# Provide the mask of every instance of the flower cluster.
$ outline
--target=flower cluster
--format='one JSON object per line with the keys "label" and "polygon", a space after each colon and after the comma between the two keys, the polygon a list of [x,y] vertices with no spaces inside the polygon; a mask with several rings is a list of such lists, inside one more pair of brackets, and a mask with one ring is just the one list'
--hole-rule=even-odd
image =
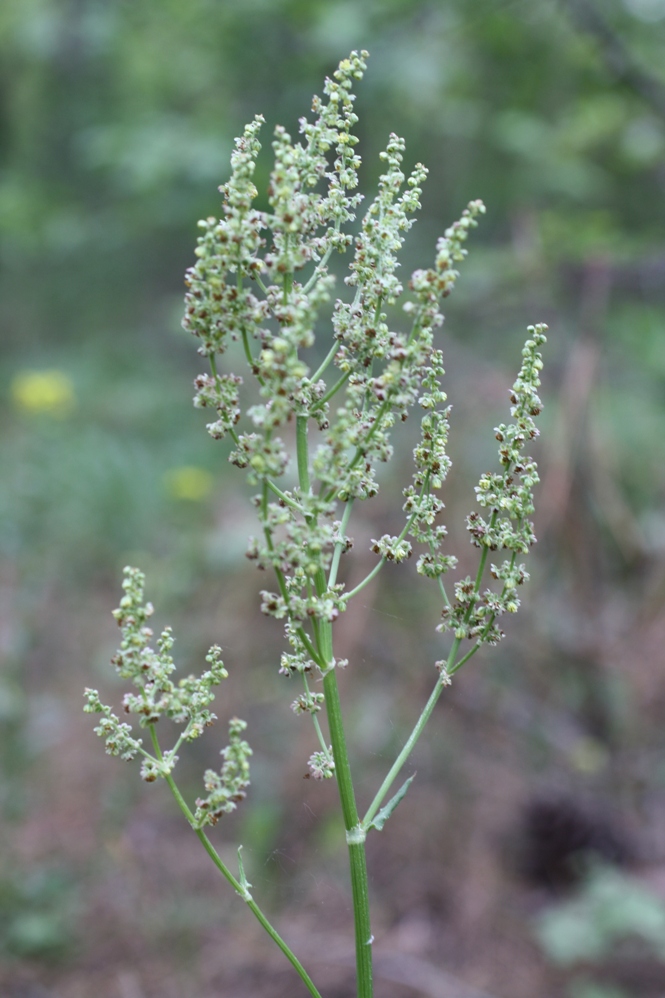
{"label": "flower cluster", "polygon": [[[276,127],[274,140],[275,165],[271,178],[269,197],[274,213],[270,221],[274,244],[264,260],[269,274],[279,277],[300,270],[311,260],[319,261],[329,249],[345,250],[351,238],[340,230],[343,224],[354,219],[353,209],[360,203],[360,196],[345,194],[357,186],[357,173],[361,159],[352,151],[359,140],[351,132],[358,119],[353,110],[354,96],[351,91],[354,81],[363,78],[368,52],[352,52],[350,57],[341,62],[332,79],[326,79],[324,87],[327,103],[317,97],[313,97],[312,110],[318,116],[313,123],[300,119],[300,132],[307,140],[302,144],[292,144],[291,138],[282,126]],[[328,191],[325,197],[315,190],[323,178],[328,179]],[[335,150],[333,169],[328,169],[327,153],[333,146]],[[324,272],[325,265],[318,268],[317,275]]]}
{"label": "flower cluster", "polygon": [[308,766],[312,777],[317,780],[327,779],[332,778],[335,774],[335,765],[330,752],[316,751],[310,757],[308,761]]}
{"label": "flower cluster", "polygon": [[226,350],[228,336],[235,339],[260,325],[266,313],[253,294],[239,286],[239,281],[227,284],[226,275],[231,271],[239,276],[255,274],[263,266],[256,256],[263,243],[260,233],[267,223],[264,214],[253,209],[252,203],[257,193],[253,180],[257,154],[261,149],[258,137],[263,118],[257,115],[253,122],[246,126],[243,136],[236,140],[236,148],[231,158],[232,170],[231,180],[220,189],[224,195],[224,218],[219,221],[212,216],[199,222],[202,233],[195,252],[198,259],[196,265],[188,270],[186,280],[189,290],[185,298],[186,308],[183,326],[201,340],[200,354],[211,357]]}
{"label": "flower cluster", "polygon": [[528,518],[533,512],[533,488],[539,481],[535,462],[523,453],[524,446],[540,434],[533,419],[542,411],[542,404],[537,394],[543,362],[539,348],[546,340],[545,325],[529,327],[529,336],[523,349],[523,361],[519,375],[510,393],[511,414],[515,422],[509,425],[501,424],[495,428],[495,435],[500,444],[498,456],[503,469],[501,474],[483,474],[476,490],[477,501],[481,507],[490,510],[490,519],[486,520],[478,514],[470,514],[467,525],[474,544],[479,547],[485,546],[492,550],[502,549],[526,554],[535,540],[533,526]]}
{"label": "flower cluster", "polygon": [[[334,335],[340,346],[334,360],[346,383],[346,404],[337,410],[337,418],[314,457],[314,468],[323,486],[332,489],[341,499],[370,498],[378,491],[374,470],[377,461],[387,461],[393,454],[388,435],[397,415],[403,419],[417,397],[427,345],[417,338],[390,329],[383,307],[396,301],[404,290],[396,275],[397,255],[413,222],[412,215],[420,206],[421,185],[428,172],[419,164],[415,167],[402,194],[406,178],[401,169],[404,150],[404,141],[393,134],[382,157],[387,162],[387,170],[379,179],[378,194],[366,212],[346,283],[357,290],[352,302],[336,301],[333,316]],[[352,446],[356,454],[340,478],[340,457]]]}
{"label": "flower cluster", "polygon": [[387,560],[398,564],[411,556],[412,550],[412,545],[407,541],[398,537],[385,534],[378,540],[372,539],[372,551]]}
{"label": "flower cluster", "polygon": [[218,420],[207,425],[207,429],[213,439],[220,440],[224,438],[240,420],[241,410],[239,406],[239,387],[242,383],[242,378],[236,375],[228,374],[211,376],[206,374],[197,375],[194,383],[197,390],[194,400],[194,407],[199,408],[211,408],[217,410]]}
{"label": "flower cluster", "polygon": [[529,578],[524,565],[517,563],[517,555],[526,554],[535,541],[533,525],[529,518],[533,511],[533,488],[539,481],[536,463],[522,452],[527,443],[537,437],[539,432],[533,420],[543,409],[537,390],[540,385],[539,374],[543,366],[540,348],[546,341],[546,325],[529,326],[529,335],[522,352],[523,362],[517,379],[510,393],[512,424],[495,427],[502,473],[483,473],[475,490],[479,506],[489,511],[489,518],[474,510],[467,518],[467,527],[473,544],[486,552],[500,550],[511,552],[511,557],[500,564],[491,566],[492,577],[504,583],[499,593],[489,589],[480,594],[480,581],[474,584],[469,578],[455,584],[455,604],[443,608],[441,630],[452,630],[457,639],[468,638],[494,644],[504,635],[495,621],[504,614],[516,612],[520,604],[516,590]]}
{"label": "flower cluster", "polygon": [[[138,569],[126,567],[123,585],[124,595],[113,614],[121,629],[121,645],[111,661],[120,677],[131,682],[136,691],[124,694],[123,707],[126,714],[138,716],[139,726],[150,729],[154,755],[144,749],[142,739],[134,737],[130,724],[120,721],[109,706],[102,704],[97,690],[85,689],[85,712],[103,715],[94,732],[104,738],[107,752],[129,761],[139,753],[142,757],[141,776],[147,782],[169,776],[178,761],[177,750],[181,744],[198,738],[217,718],[210,708],[215,696],[213,689],[229,675],[222,662],[220,646],[212,645],[206,657],[207,669],[199,676],[189,675],[176,682],[172,679],[175,667],[171,654],[173,638],[169,627],[158,637],[156,650],[150,644],[154,632],[147,624],[154,611],[152,604],[144,602],[145,577]],[[230,724],[231,742],[222,752],[225,762],[220,775],[205,773],[206,788],[215,792],[214,805],[210,803],[210,814],[217,813],[220,793],[226,793],[226,810],[232,810],[248,783],[248,757],[252,750],[238,737],[246,723],[234,718]],[[184,727],[174,747],[164,752],[158,745],[155,727],[162,717]]]}
{"label": "flower cluster", "polygon": [[439,311],[439,301],[450,294],[460,274],[453,265],[464,260],[468,252],[463,246],[471,229],[477,226],[477,217],[487,211],[481,199],[470,202],[460,218],[449,227],[437,243],[437,253],[433,269],[415,271],[412,276],[410,286],[416,297],[416,302],[409,302],[404,307],[405,311],[416,314],[418,323],[421,328],[431,328],[441,325],[443,318]]}
{"label": "flower cluster", "polygon": [[175,683],[171,677],[176,667],[170,653],[174,643],[170,628],[166,628],[158,638],[156,651],[150,643],[154,633],[147,623],[154,611],[152,604],[143,602],[145,577],[139,570],[127,567],[123,584],[124,594],[119,607],[113,614],[122,630],[121,647],[111,660],[121,678],[130,680],[139,692],[125,694],[123,705],[126,713],[138,715],[141,727],[156,724],[163,716],[185,726],[182,738],[191,742],[216,720],[208,708],[214,699],[213,687],[218,685],[228,674],[221,659],[221,651],[218,646],[211,647],[206,660],[210,668],[199,677],[188,676]]}
{"label": "flower cluster", "polygon": [[311,713],[312,714],[320,711],[325,699],[323,693],[311,693],[308,689],[306,692],[298,696],[295,701],[291,704],[291,709],[297,714]]}
{"label": "flower cluster", "polygon": [[126,761],[131,761],[141,749],[142,739],[133,738],[131,726],[126,723],[121,723],[119,719],[112,711],[110,707],[102,704],[97,690],[86,688],[84,692],[86,703],[84,711],[88,713],[98,713],[104,715],[98,726],[94,730],[97,735],[104,738],[107,753],[114,756],[119,756]]}
{"label": "flower cluster", "polygon": [[252,432],[243,434],[237,438],[237,448],[230,454],[229,459],[237,468],[249,468],[249,480],[252,485],[258,484],[261,480],[267,477],[273,478],[281,476],[285,470],[288,463],[288,456],[283,441],[278,437],[271,439],[266,435]]}
{"label": "flower cluster", "polygon": [[246,789],[249,785],[249,761],[252,751],[247,742],[240,737],[247,726],[246,722],[234,717],[229,722],[229,743],[221,752],[224,762],[220,773],[207,769],[204,775],[204,785],[209,795],[196,801],[195,823],[198,828],[216,824],[222,814],[232,812],[246,795]]}
{"label": "flower cluster", "polygon": [[[336,579],[341,555],[352,546],[345,532],[350,503],[373,498],[378,493],[377,468],[392,457],[391,430],[418,406],[421,411],[412,482],[403,490],[406,523],[398,537],[386,534],[370,543],[381,562],[402,563],[418,545],[417,572],[439,584],[446,604],[443,626],[458,635],[496,639],[496,617],[518,605],[512,588],[505,597],[459,582],[450,605],[441,578],[457,561],[442,549],[447,535],[440,495],[451,464],[447,451],[450,409],[442,387],[443,357],[433,338],[443,318],[439,307],[455,286],[467,239],[486,207],[473,200],[437,243],[433,266],[413,272],[406,291],[398,275],[398,256],[419,207],[426,169],[419,163],[409,173],[403,169],[405,142],[394,133],[388,137],[377,194],[368,205],[356,237],[347,229],[362,198],[356,192],[359,166],[352,85],[363,76],[367,52],[353,52],[325,83],[323,96],[312,99],[313,117],[299,120],[300,141],[279,125],[274,133],[267,213],[254,210],[254,175],[261,118],[256,117],[236,143],[221,221],[205,220],[194,269],[188,270],[185,325],[202,341],[201,352],[210,356],[211,372],[197,377],[195,405],[216,410],[218,418],[207,427],[213,438],[233,437],[229,458],[260,489],[254,500],[262,533],[250,541],[247,555],[261,569],[273,570],[278,586],[262,591],[261,611],[283,622],[289,650],[281,656],[281,675],[302,674],[306,691],[293,702],[295,712],[316,713],[322,701],[309,693],[305,677],[314,670],[325,676],[335,666],[329,627],[346,607],[349,595]],[[483,548],[524,551],[532,541],[529,491],[537,479],[534,463],[517,455],[529,435],[537,404],[534,394],[540,331],[534,331],[514,393],[515,426],[498,428],[504,473],[481,478],[478,503],[493,510],[487,522],[476,512],[468,520],[472,538]],[[345,289],[332,306],[332,337],[316,372],[307,367],[323,308],[332,298],[334,279],[327,269],[331,254],[353,247]],[[229,339],[239,339],[257,391],[246,409],[240,404],[239,375],[217,372],[215,355],[224,353]],[[405,297],[406,330],[392,327],[386,310]],[[516,569],[512,562],[496,570],[507,594]],[[287,484],[294,451],[297,460],[298,486]],[[288,440],[295,424],[295,448]]]}

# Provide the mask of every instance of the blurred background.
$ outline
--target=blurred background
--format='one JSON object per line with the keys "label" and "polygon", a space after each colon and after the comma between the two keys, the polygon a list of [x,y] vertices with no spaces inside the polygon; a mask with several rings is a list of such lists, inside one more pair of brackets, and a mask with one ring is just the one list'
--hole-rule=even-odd
{"label": "blurred background", "polygon": [[[0,8],[0,228],[1,232],[0,737],[0,992],[10,998],[276,998],[301,992],[288,966],[213,870],[161,785],[142,785],[135,767],[107,758],[82,709],[82,686],[95,685],[116,704],[122,695],[109,664],[118,636],[112,618],[124,563],[144,568],[159,624],[173,623],[181,667],[198,671],[208,645],[219,641],[231,674],[217,705],[222,722],[182,759],[182,783],[193,798],[225,738],[226,717],[246,717],[254,754],[251,797],[213,833],[230,864],[240,841],[256,895],[330,998],[352,996],[352,939],[345,853],[334,784],[302,780],[314,742],[310,724],[289,711],[292,692],[277,674],[280,627],[257,614],[260,578],[243,556],[254,518],[240,477],[191,405],[191,381],[201,367],[193,342],[180,330],[184,269],[192,262],[197,218],[217,213],[233,139],[257,111],[265,114],[264,146],[277,122],[290,129],[351,47],[371,50],[369,69],[357,92],[363,189],[371,193],[389,131],[405,136],[408,167],[420,160],[430,168],[421,218],[409,236],[402,272],[430,264],[437,235],[477,196],[488,205],[441,330],[453,410],[451,450],[454,462],[445,497],[452,544],[465,574],[476,562],[463,528],[479,472],[494,465],[493,425],[502,420],[528,322],[549,322],[535,548],[525,603],[501,647],[479,653],[445,695],[408,769],[419,772],[408,799],[369,847],[378,995],[449,998],[627,998],[665,994],[665,232],[665,0],[159,0],[5,0]],[[432,686],[434,660],[442,657],[436,590],[409,566],[386,569],[339,623],[338,650],[351,660],[342,685],[361,805],[367,805]],[[361,578],[372,564],[369,537],[400,530],[400,490],[408,475],[412,428],[405,429],[379,498],[354,515],[348,579]],[[265,199],[270,148],[259,161],[257,184]]]}

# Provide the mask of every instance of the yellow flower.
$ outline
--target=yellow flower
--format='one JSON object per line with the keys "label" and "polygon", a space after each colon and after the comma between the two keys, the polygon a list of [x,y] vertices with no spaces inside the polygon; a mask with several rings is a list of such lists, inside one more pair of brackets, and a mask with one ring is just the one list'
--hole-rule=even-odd
{"label": "yellow flower", "polygon": [[573,745],[569,754],[570,762],[575,769],[584,774],[593,774],[598,772],[606,766],[608,761],[608,753],[601,743],[591,737],[580,737]]}
{"label": "yellow flower", "polygon": [[32,413],[50,413],[54,415],[63,415],[75,405],[75,396],[72,382],[68,375],[57,369],[39,371],[33,370],[20,371],[15,376],[11,385],[11,393],[13,401],[17,408]]}
{"label": "yellow flower", "polygon": [[212,490],[213,482],[213,477],[206,469],[196,466],[181,466],[169,470],[164,477],[165,486],[170,496],[177,499],[196,501],[200,501],[206,498]]}

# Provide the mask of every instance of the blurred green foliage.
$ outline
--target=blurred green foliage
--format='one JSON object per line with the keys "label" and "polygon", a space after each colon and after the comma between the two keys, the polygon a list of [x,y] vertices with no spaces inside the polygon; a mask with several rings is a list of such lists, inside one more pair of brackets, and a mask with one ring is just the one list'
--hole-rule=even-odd
{"label": "blurred green foliage", "polygon": [[62,959],[72,947],[74,939],[74,922],[77,906],[76,888],[70,876],[64,870],[41,865],[33,869],[14,869],[0,877],[0,925],[2,929],[2,952],[5,957],[34,957],[51,960]]}
{"label": "blurred green foliage", "polygon": [[637,940],[662,960],[665,956],[665,903],[659,895],[634,879],[609,868],[600,867],[591,872],[578,897],[566,900],[549,908],[539,919],[537,930],[539,941],[552,960],[561,965],[572,965],[579,963],[597,962],[611,954],[621,941]]}
{"label": "blurred green foliage", "polygon": [[578,895],[553,905],[540,915],[536,927],[538,940],[549,958],[560,967],[584,968],[585,974],[574,979],[570,988],[571,998],[623,998],[626,992],[610,984],[595,982],[587,976],[593,967],[600,968],[612,959],[628,955],[636,961],[652,955],[662,963],[665,958],[665,903],[660,895],[646,884],[610,868],[598,867],[591,870]]}
{"label": "blurred green foliage", "polygon": [[[218,210],[215,187],[225,176],[233,137],[257,110],[293,129],[320,78],[352,47],[369,47],[373,58],[359,97],[365,181],[372,183],[388,130],[406,135],[409,163],[420,159],[430,167],[422,220],[411,239],[407,266],[427,263],[436,236],[471,197],[483,197],[490,210],[478,239],[484,242],[451,309],[456,334],[479,343],[498,361],[527,321],[555,312],[555,340],[574,335],[580,276],[589,260],[604,259],[612,272],[608,357],[617,359],[610,409],[623,426],[636,383],[644,387],[645,411],[629,413],[630,437],[665,435],[660,392],[665,361],[663,296],[658,286],[664,263],[662,229],[665,87],[656,24],[663,20],[658,0],[616,0],[600,5],[590,0],[373,1],[361,5],[317,0],[192,1],[6,0],[0,13],[0,233],[0,320],[3,328],[5,405],[12,376],[22,369],[61,369],[75,386],[77,405],[65,419],[8,411],[2,436],[4,549],[11,557],[65,559],[103,565],[121,548],[158,545],[157,523],[168,520],[163,477],[170,463],[214,467],[218,457],[198,439],[179,368],[196,373],[186,345],[176,334],[182,272],[191,258],[197,218]],[[664,471],[638,480],[638,501],[648,506],[665,487]],[[264,192],[270,163],[266,151],[257,184]]]}

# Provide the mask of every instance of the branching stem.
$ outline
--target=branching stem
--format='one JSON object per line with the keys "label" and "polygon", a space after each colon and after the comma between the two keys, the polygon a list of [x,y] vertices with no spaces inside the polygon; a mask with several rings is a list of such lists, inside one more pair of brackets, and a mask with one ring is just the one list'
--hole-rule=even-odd
{"label": "branching stem", "polygon": [[[327,759],[331,761],[331,757],[329,747],[323,735],[319,720],[316,713],[312,713],[311,716],[318,739],[322,749]],[[308,695],[310,694],[310,688],[305,673],[303,673],[302,676],[305,690]]]}
{"label": "branching stem", "polygon": [[[366,453],[366,449],[372,438],[379,428],[382,421],[383,417],[390,408],[390,402],[387,398],[381,405],[371,426],[362,444],[357,447],[354,455],[345,470],[347,473],[354,468]],[[333,487],[325,496],[326,501],[332,500],[337,492],[337,488]]]}
{"label": "branching stem", "polygon": [[342,375],[334,385],[326,392],[324,396],[315,403],[310,409],[310,413],[314,413],[320,409],[331,400],[334,396],[347,382],[350,376],[350,370]]}
{"label": "branching stem", "polygon": [[[347,602],[369,584],[379,572],[387,560],[383,555],[379,561],[365,578],[351,591],[343,595],[342,599]],[[406,537],[417,515],[417,508],[408,519],[396,542],[396,546]],[[429,472],[425,478],[420,494],[421,499],[428,485],[429,477]]]}
{"label": "branching stem", "polygon": [[327,586],[330,590],[336,583],[341,555],[346,543],[346,532],[353,506],[355,500],[351,499],[346,503],[339,530],[339,538],[335,545]]}
{"label": "branching stem", "polygon": [[[363,828],[367,828],[381,806],[394,781],[413,750],[433,711],[444,687],[442,679],[438,679],[430,696],[408,739],[383,782],[362,821]],[[478,650],[482,643],[482,638],[458,663],[456,659],[462,639],[456,636],[451,647],[445,668],[445,675],[449,676],[455,673]],[[470,620],[480,589],[489,551],[488,545],[483,545],[471,602],[465,616],[465,624]],[[490,527],[494,528],[498,514],[493,512]]]}
{"label": "branching stem", "polygon": [[339,345],[337,341],[335,341],[329,352],[316,372],[312,375],[310,379],[312,383],[316,383],[322,376],[334,358],[339,349]]}
{"label": "branching stem", "polygon": [[[170,774],[165,774],[165,779],[177,804],[187,821],[194,830],[209,856],[218,870],[245,902],[261,925],[293,966],[313,998],[321,998],[320,994],[304,967],[275,929],[251,896],[246,885],[241,884],[224,863],[203,830],[196,825],[195,818]],[[160,761],[164,761],[154,725],[149,725],[150,733],[156,757]]]}
{"label": "branching stem", "polygon": [[286,493],[281,490],[271,479],[266,479],[267,486],[280,500],[295,511],[304,514],[303,508],[299,503]]}

